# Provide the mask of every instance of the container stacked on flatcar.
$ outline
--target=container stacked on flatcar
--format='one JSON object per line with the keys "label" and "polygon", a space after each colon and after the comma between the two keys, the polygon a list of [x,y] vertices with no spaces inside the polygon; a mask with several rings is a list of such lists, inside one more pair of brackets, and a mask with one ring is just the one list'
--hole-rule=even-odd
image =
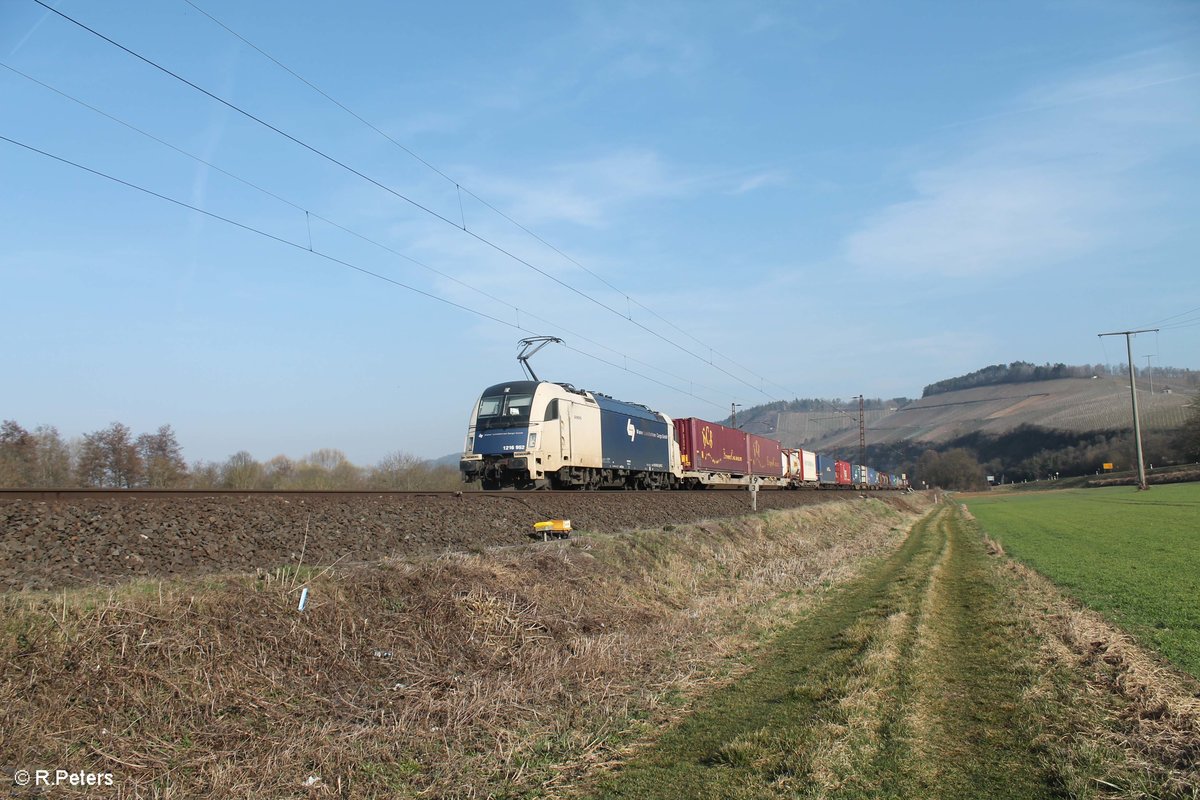
{"label": "container stacked on flatcar", "polygon": [[816,456],[818,472],[818,483],[824,485],[837,485],[837,480],[836,471],[835,467],[836,461],[833,457],[818,453]]}
{"label": "container stacked on flatcar", "polygon": [[679,446],[684,482],[693,485],[734,484],[748,483],[751,477],[762,478],[773,484],[782,485],[786,482],[785,471],[786,456],[778,442],[719,424],[696,418],[680,418],[674,420],[675,433]]}
{"label": "container stacked on flatcar", "polygon": [[751,475],[781,479],[783,475],[781,455],[783,450],[777,441],[752,434],[746,434],[746,443]]}
{"label": "container stacked on flatcar", "polygon": [[681,463],[685,472],[711,472],[735,475],[749,475],[750,469],[747,458],[745,432],[696,418],[676,418],[674,422],[677,440],[679,444]]}

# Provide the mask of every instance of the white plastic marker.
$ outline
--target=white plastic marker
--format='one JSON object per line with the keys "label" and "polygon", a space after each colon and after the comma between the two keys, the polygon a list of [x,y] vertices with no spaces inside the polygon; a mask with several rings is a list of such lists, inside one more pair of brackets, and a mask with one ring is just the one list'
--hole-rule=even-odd
{"label": "white plastic marker", "polygon": [[298,611],[303,612],[306,606],[309,592],[309,587],[304,587],[301,594],[298,607]]}

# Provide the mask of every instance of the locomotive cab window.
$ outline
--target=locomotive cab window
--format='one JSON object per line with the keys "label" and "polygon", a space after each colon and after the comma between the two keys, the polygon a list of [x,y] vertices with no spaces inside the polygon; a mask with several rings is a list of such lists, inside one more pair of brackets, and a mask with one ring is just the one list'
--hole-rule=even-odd
{"label": "locomotive cab window", "polygon": [[515,394],[506,396],[504,411],[505,418],[511,420],[515,419],[528,420],[530,415],[530,410],[532,398],[532,394]]}
{"label": "locomotive cab window", "polygon": [[490,419],[499,417],[510,421],[514,419],[528,420],[532,398],[532,394],[514,394],[510,395],[485,397],[480,400],[479,419]]}
{"label": "locomotive cab window", "polygon": [[482,418],[496,417],[499,414],[503,404],[504,397],[483,397],[480,402],[478,417]]}
{"label": "locomotive cab window", "polygon": [[556,398],[549,401],[544,416],[544,421],[549,421],[559,419],[558,402],[560,401]]}

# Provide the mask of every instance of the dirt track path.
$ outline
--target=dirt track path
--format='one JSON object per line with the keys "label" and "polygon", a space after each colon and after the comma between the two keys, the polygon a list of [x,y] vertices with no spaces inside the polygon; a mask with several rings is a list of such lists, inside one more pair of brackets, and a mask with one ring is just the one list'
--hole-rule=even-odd
{"label": "dirt track path", "polygon": [[858,580],[837,592],[771,645],[754,672],[705,701],[699,709],[595,793],[604,798],[960,797],[965,798],[1032,798],[1056,796],[1050,777],[1040,769],[1031,715],[1024,710],[1023,693],[1033,678],[1031,641],[976,533],[963,530],[961,513],[954,506],[943,506],[920,521],[900,549]]}

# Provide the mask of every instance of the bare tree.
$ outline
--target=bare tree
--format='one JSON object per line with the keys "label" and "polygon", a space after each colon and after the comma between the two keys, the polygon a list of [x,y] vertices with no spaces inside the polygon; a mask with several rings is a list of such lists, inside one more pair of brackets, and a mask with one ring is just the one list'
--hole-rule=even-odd
{"label": "bare tree", "polygon": [[429,488],[426,484],[429,471],[427,463],[423,459],[408,453],[397,451],[386,456],[371,469],[369,481],[372,488],[395,490],[411,490]]}
{"label": "bare tree", "polygon": [[223,468],[221,464],[211,461],[196,460],[192,465],[189,471],[189,476],[187,484],[190,488],[201,489],[215,489],[221,485]]}
{"label": "bare tree", "polygon": [[297,465],[293,480],[295,488],[314,490],[349,489],[359,488],[362,483],[362,471],[347,459],[342,451],[324,447],[308,455]]}
{"label": "bare tree", "polygon": [[244,490],[258,488],[262,480],[263,474],[263,466],[255,460],[251,454],[246,451],[240,451],[230,457],[221,468],[221,476],[220,483],[223,488]]}
{"label": "bare tree", "polygon": [[268,461],[264,466],[264,481],[268,488],[279,489],[291,488],[295,476],[296,464],[287,456],[280,454]]}
{"label": "bare tree", "polygon": [[114,421],[108,428],[84,435],[76,471],[80,483],[87,486],[129,488],[139,485],[143,478],[143,464],[129,427]]}
{"label": "bare tree", "polygon": [[33,485],[39,487],[66,487],[72,485],[72,461],[70,449],[54,426],[41,425],[35,429],[33,436],[36,447],[36,462],[33,477]]}
{"label": "bare tree", "polygon": [[953,490],[971,490],[985,487],[986,483],[984,470],[973,453],[963,448],[955,448],[942,453],[932,450],[926,450],[916,464],[916,478],[932,486]]}
{"label": "bare tree", "polygon": [[0,485],[11,487],[26,487],[31,485],[36,456],[36,442],[32,434],[14,421],[6,420],[0,426]]}
{"label": "bare tree", "polygon": [[153,434],[143,434],[136,440],[136,447],[143,464],[146,485],[155,488],[165,488],[181,486],[187,481],[187,465],[183,457],[181,448],[170,425],[163,425]]}

